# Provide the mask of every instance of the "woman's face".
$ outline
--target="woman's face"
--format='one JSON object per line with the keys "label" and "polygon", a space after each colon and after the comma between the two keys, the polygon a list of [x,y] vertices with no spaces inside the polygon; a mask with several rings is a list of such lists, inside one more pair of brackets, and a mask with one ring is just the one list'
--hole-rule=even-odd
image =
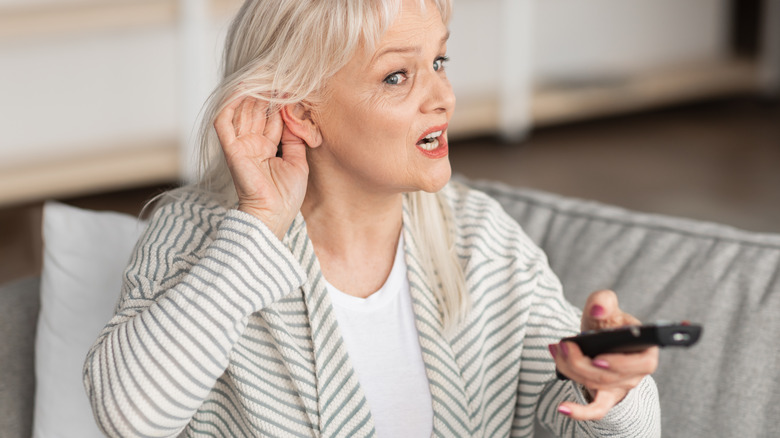
{"label": "woman's face", "polygon": [[[324,142],[312,155],[312,170],[326,172],[327,179],[340,178],[351,187],[360,187],[375,191],[393,192],[418,190],[437,191],[447,183],[451,173],[448,155],[447,126],[455,106],[455,98],[445,72],[447,30],[436,7],[429,2],[424,13],[416,0],[404,0],[402,9],[394,24],[390,27],[373,52],[361,50],[325,85],[325,102],[317,108],[315,118]],[[328,162],[325,170],[321,164],[323,160]]]}

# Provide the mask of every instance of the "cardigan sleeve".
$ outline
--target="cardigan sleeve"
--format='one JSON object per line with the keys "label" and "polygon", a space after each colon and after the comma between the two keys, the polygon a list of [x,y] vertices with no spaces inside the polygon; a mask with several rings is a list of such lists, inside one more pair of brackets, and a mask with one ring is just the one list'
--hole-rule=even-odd
{"label": "cardigan sleeve", "polygon": [[296,289],[305,281],[305,273],[286,246],[259,220],[237,210],[227,210],[190,194],[157,210],[140,240],[125,274],[121,296],[113,317],[104,328],[88,353],[83,370],[83,380],[98,425],[107,436],[176,436],[188,423],[228,364],[231,351],[247,324],[248,316]]}
{"label": "cardigan sleeve", "polygon": [[[496,200],[483,193],[453,181],[442,193],[452,209],[458,248],[472,286],[472,296],[476,303],[493,302],[493,309],[502,306],[501,311],[489,310],[482,303],[479,312],[472,310],[475,322],[459,336],[456,355],[463,357],[488,357],[493,351],[502,351],[502,359],[516,353],[517,366],[516,387],[512,387],[514,406],[509,408],[511,415],[501,409],[511,400],[501,390],[508,386],[495,385],[487,387],[480,395],[487,405],[486,436],[509,434],[518,437],[532,436],[536,418],[557,436],[592,437],[660,437],[660,410],[657,391],[652,378],[647,377],[600,421],[579,422],[557,412],[557,406],[564,401],[587,403],[577,382],[556,380],[554,361],[547,346],[579,332],[581,312],[565,299],[560,281],[550,267],[546,256]],[[494,372],[498,367],[491,363],[484,375],[469,375],[470,381],[498,382],[510,368],[503,368],[501,373]],[[463,368],[462,374],[481,368],[470,361]],[[509,423],[504,430],[500,418]],[[480,341],[462,342],[466,338]],[[511,334],[504,333],[508,326]]]}
{"label": "cardigan sleeve", "polygon": [[[648,438],[661,436],[660,427],[660,407],[656,385],[650,376],[645,377],[622,401],[611,409],[605,417],[597,421],[577,421],[557,412],[557,408],[563,401],[573,401],[580,404],[588,404],[583,392],[584,388],[572,381],[561,381],[554,377],[555,364],[547,349],[548,344],[557,342],[563,337],[578,333],[581,312],[564,299],[561,284],[550,268],[545,257],[540,251],[540,255],[537,259],[537,300],[529,318],[525,346],[521,364],[531,363],[535,360],[543,359],[541,367],[546,369],[550,379],[541,387],[536,405],[536,417],[543,425],[551,430],[555,436]],[[522,365],[521,375],[521,383],[530,379],[522,377],[523,372],[538,372],[540,363],[536,361],[534,366],[527,370]]]}

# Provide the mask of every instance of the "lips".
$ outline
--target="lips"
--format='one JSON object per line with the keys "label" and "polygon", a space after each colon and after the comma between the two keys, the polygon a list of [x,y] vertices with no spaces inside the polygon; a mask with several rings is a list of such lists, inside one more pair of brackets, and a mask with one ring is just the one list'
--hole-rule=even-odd
{"label": "lips", "polygon": [[419,151],[429,158],[442,158],[448,154],[448,148],[446,136],[444,135],[448,125],[445,124],[428,128],[419,138],[416,144]]}

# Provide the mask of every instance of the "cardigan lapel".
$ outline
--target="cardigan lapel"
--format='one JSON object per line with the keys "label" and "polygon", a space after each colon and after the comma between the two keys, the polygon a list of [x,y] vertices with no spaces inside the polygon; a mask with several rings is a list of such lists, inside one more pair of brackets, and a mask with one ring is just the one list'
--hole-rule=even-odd
{"label": "cardigan lapel", "polygon": [[446,436],[450,437],[473,436],[475,428],[472,427],[468,396],[465,383],[450,343],[443,330],[441,313],[428,278],[420,261],[421,251],[407,224],[412,223],[405,196],[404,201],[404,231],[405,252],[411,296],[423,359],[430,387],[433,409],[433,436]]}
{"label": "cardigan lapel", "polygon": [[[359,437],[368,437],[375,436],[374,426],[369,407],[359,383],[357,375],[349,359],[345,344],[339,330],[336,318],[322,275],[320,266],[308,235],[302,215],[299,213],[288,233],[288,244],[294,256],[307,272],[307,281],[303,286],[300,294],[294,293],[298,308],[305,311],[308,318],[314,370],[316,408],[319,415],[319,429],[321,436],[328,437],[342,436]],[[315,402],[307,402],[307,406],[314,406]]]}
{"label": "cardigan lapel", "polygon": [[272,304],[259,312],[265,322],[265,326],[274,339],[293,384],[296,388],[307,417],[316,437],[320,418],[317,397],[316,379],[313,346],[310,335],[311,332],[302,291],[299,289],[284,298]]}
{"label": "cardigan lapel", "polygon": [[[297,363],[305,366],[290,366],[291,377],[295,380],[311,422],[323,437],[341,436],[360,437],[376,437],[370,410],[347,352],[311,241],[308,236],[303,218],[299,213],[284,239],[294,256],[307,272],[307,281],[302,288],[275,303],[262,313],[274,338],[297,348],[281,348],[280,352],[287,363]],[[416,325],[432,398],[433,417],[433,436],[470,436],[472,430],[467,391],[451,346],[444,333],[438,304],[432,293],[432,289],[419,261],[420,252],[407,226],[411,219],[404,199],[404,230],[405,254]],[[308,325],[298,317],[305,313]],[[317,393],[312,393],[312,381]],[[293,330],[300,336],[292,336]],[[304,332],[309,336],[301,337]]]}
{"label": "cardigan lapel", "polygon": [[[319,436],[320,414],[319,406],[315,357],[310,320],[303,286],[248,317],[248,327],[259,327],[268,332],[274,340],[275,349],[282,358],[281,362],[289,373],[293,385],[297,391],[302,409],[304,410],[314,436]],[[300,251],[296,252],[293,246],[301,238],[293,230],[302,230],[297,217],[283,241],[297,260],[301,260]],[[312,275],[311,269],[308,269],[307,278]]]}

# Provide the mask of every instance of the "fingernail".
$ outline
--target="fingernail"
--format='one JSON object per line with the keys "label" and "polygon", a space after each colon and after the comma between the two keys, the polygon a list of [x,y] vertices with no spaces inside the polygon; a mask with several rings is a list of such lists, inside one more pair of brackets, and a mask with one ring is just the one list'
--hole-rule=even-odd
{"label": "fingernail", "polygon": [[604,360],[600,359],[596,359],[592,361],[592,365],[599,368],[604,369],[609,369],[610,367],[609,363]]}
{"label": "fingernail", "polygon": [[568,416],[572,414],[572,412],[568,407],[561,405],[557,408],[558,412],[564,415]]}
{"label": "fingernail", "polygon": [[557,348],[558,347],[554,344],[550,344],[549,343],[548,348],[554,360],[556,358],[558,353]]}
{"label": "fingernail", "polygon": [[605,309],[600,305],[596,304],[591,307],[590,314],[591,317],[595,317],[597,318],[603,316],[605,313]]}
{"label": "fingernail", "polygon": [[562,342],[559,344],[560,351],[562,355],[564,358],[568,358],[569,353],[569,349],[568,345],[564,342]]}

